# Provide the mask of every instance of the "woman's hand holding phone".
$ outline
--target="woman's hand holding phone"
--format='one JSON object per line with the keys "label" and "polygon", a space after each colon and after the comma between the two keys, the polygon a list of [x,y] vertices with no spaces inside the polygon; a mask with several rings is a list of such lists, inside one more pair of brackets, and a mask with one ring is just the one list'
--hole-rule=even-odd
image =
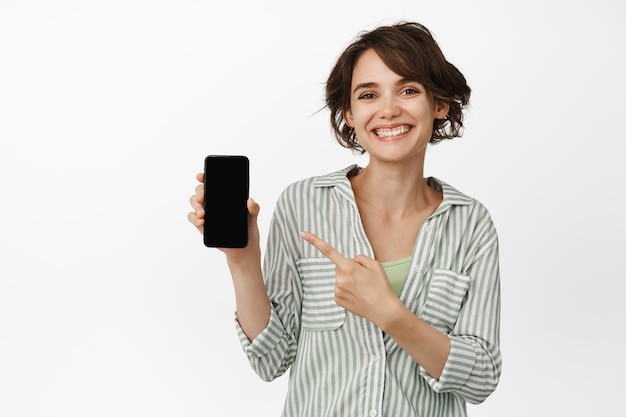
{"label": "woman's hand holding phone", "polygon": [[[251,256],[260,259],[260,235],[257,222],[260,206],[252,198],[248,198],[247,203],[247,209],[249,214],[248,223],[248,245],[244,248],[217,248],[227,255],[229,263],[234,263],[243,262]],[[195,189],[195,193],[190,197],[190,201],[193,211],[189,212],[188,217],[189,222],[194,225],[201,234],[204,234],[205,217],[204,202],[205,198],[204,173],[198,173],[195,178],[200,182]]]}

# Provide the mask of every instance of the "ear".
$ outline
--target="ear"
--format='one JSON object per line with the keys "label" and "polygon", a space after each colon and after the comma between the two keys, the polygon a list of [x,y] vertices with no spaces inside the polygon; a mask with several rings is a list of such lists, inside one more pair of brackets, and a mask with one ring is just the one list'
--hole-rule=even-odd
{"label": "ear", "polygon": [[343,113],[344,120],[345,120],[347,125],[352,128],[354,127],[354,120],[351,112],[349,108],[347,111],[346,109]]}
{"label": "ear", "polygon": [[449,111],[449,104],[446,102],[439,100],[435,102],[435,118],[438,119],[445,119],[445,118]]}

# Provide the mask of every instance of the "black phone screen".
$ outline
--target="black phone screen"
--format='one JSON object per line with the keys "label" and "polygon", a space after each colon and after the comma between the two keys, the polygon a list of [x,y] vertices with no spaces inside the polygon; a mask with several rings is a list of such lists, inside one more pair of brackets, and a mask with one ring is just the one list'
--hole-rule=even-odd
{"label": "black phone screen", "polygon": [[210,155],[205,158],[204,171],[205,175],[204,182],[205,193],[204,198],[205,220],[204,229],[204,244],[208,247],[242,248],[248,245],[248,217],[247,202],[249,190],[249,161],[247,157],[235,155]]}

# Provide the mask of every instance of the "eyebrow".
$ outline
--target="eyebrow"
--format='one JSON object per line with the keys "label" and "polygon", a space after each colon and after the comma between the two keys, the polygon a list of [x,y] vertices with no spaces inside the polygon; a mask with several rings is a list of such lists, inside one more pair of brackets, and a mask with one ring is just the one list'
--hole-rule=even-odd
{"label": "eyebrow", "polygon": [[[361,83],[355,86],[355,87],[352,92],[353,94],[357,92],[358,90],[362,89],[366,89],[373,88],[378,86],[378,84],[374,82],[364,82],[366,83]],[[396,85],[400,85],[412,82],[420,83],[416,81],[406,78],[401,78],[396,84]]]}

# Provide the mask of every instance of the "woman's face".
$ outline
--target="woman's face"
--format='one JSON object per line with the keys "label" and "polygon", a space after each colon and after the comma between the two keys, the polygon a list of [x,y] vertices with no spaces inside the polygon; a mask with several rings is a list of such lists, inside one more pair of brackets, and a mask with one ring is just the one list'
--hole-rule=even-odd
{"label": "woman's face", "polygon": [[344,113],[347,124],[355,129],[357,138],[362,147],[370,154],[370,158],[378,158],[388,161],[399,161],[423,156],[432,134],[434,118],[444,118],[448,110],[448,105],[444,103],[435,103],[432,97],[420,83],[405,79],[391,70],[372,49],[364,52],[358,59],[353,71],[350,101],[350,109]]}

